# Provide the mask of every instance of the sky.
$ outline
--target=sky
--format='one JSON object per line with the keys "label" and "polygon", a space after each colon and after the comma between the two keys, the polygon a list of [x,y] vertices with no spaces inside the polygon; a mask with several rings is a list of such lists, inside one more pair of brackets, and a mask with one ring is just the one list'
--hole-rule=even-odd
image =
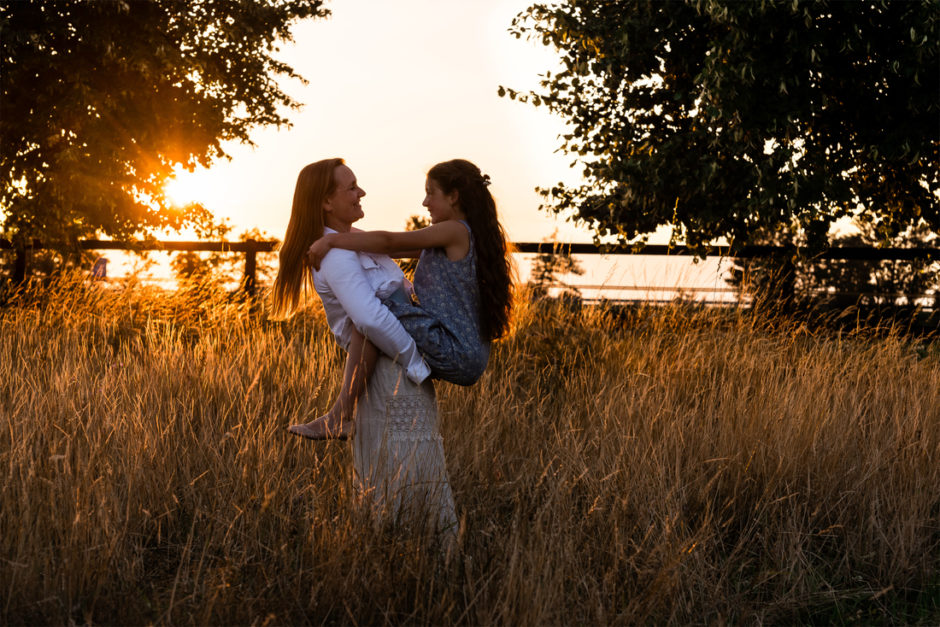
{"label": "sky", "polygon": [[[514,17],[532,0],[330,0],[330,18],[300,22],[293,27],[294,42],[283,44],[277,56],[310,82],[281,80],[282,88],[305,107],[288,113],[292,128],[258,128],[251,134],[255,147],[233,144],[225,146],[232,159],[192,173],[181,172],[168,192],[180,203],[198,201],[233,224],[235,235],[254,227],[279,240],[285,234],[297,172],[306,164],[323,158],[343,156],[365,190],[363,229],[402,230],[410,215],[426,215],[422,203],[426,171],[435,163],[456,157],[469,159],[490,175],[503,226],[512,241],[541,241],[557,231],[558,241],[591,242],[589,230],[539,209],[541,199],[534,188],[580,181],[580,169],[570,167],[573,159],[557,150],[566,123],[542,108],[497,96],[500,84],[521,91],[538,88],[539,75],[559,68],[557,53],[537,42],[514,38],[508,31]],[[713,263],[691,265],[687,260],[621,259],[616,263],[593,256],[581,259],[588,273],[574,281],[585,284],[690,284],[722,287]]]}

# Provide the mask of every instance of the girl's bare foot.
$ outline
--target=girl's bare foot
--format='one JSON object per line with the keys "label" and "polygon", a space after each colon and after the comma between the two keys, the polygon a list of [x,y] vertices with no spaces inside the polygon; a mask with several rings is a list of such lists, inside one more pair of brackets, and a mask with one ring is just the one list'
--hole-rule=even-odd
{"label": "girl's bare foot", "polygon": [[354,419],[357,399],[365,390],[366,380],[374,369],[378,356],[378,350],[357,331],[353,330],[344,372],[344,378],[340,388],[340,392],[333,405],[327,413],[308,423],[292,425],[287,429],[292,434],[314,440],[325,440],[332,439],[345,440],[352,436],[354,429]]}
{"label": "girl's bare foot", "polygon": [[293,434],[305,438],[315,440],[346,440],[352,435],[353,427],[352,421],[346,420],[329,413],[308,423],[291,425],[287,430]]}

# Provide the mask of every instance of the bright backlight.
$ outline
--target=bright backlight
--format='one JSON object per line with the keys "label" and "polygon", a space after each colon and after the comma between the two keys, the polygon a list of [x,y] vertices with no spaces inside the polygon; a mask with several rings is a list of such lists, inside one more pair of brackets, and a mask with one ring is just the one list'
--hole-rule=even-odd
{"label": "bright backlight", "polygon": [[224,192],[217,187],[206,172],[195,172],[191,173],[184,170],[176,173],[172,178],[168,179],[164,187],[164,191],[169,201],[174,205],[182,207],[192,203],[199,203],[211,210],[220,206]]}

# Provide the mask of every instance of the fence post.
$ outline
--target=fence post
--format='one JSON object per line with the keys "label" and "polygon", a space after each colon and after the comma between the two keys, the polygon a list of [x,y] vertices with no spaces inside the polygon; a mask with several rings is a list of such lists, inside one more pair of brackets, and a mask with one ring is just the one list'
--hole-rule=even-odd
{"label": "fence post", "polygon": [[15,259],[12,279],[14,285],[21,285],[26,281],[27,259],[28,250],[25,247],[17,249]]}
{"label": "fence post", "polygon": [[246,250],[246,256],[243,283],[243,288],[246,294],[250,297],[254,297],[256,289],[256,277],[257,261],[256,259],[257,251],[254,245],[256,240],[247,240],[248,247]]}

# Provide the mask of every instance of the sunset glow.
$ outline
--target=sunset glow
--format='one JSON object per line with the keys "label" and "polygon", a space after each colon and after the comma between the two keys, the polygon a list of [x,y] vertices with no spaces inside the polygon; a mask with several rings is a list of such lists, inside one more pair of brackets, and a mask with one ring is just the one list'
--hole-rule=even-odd
{"label": "sunset glow", "polygon": [[[457,157],[471,160],[490,176],[503,227],[513,241],[539,241],[555,233],[562,242],[591,241],[589,230],[539,209],[542,199],[534,188],[558,183],[579,184],[581,172],[569,156],[557,151],[565,122],[541,108],[497,96],[500,85],[523,91],[537,88],[541,73],[559,70],[556,53],[536,42],[516,39],[507,31],[514,17],[531,3],[527,0],[482,0],[472,3],[445,3],[420,0],[387,3],[376,0],[357,0],[333,5],[330,20],[302,22],[293,28],[294,42],[283,47],[282,58],[311,82],[284,81],[283,87],[305,106],[291,115],[292,128],[258,128],[252,135],[254,146],[228,144],[224,149],[232,157],[191,173],[181,169],[165,190],[174,203],[198,202],[239,230],[257,228],[280,239],[287,225],[297,173],[307,163],[332,156],[344,157],[367,193],[363,201],[365,216],[357,226],[364,229],[401,230],[411,215],[425,215],[422,202],[426,171],[437,162]],[[633,284],[644,274],[664,268],[658,259],[586,258],[584,283]],[[658,279],[656,283],[722,285],[715,262],[692,265],[688,260],[677,273]],[[668,229],[651,237],[652,244],[668,242]],[[529,260],[519,259],[521,277],[528,277]],[[326,62],[340,52],[341,63]]]}
{"label": "sunset glow", "polygon": [[224,193],[213,185],[211,181],[204,173],[196,172],[191,173],[183,170],[178,172],[164,184],[164,191],[171,204],[181,207],[194,203],[199,203],[207,207],[224,207]]}

